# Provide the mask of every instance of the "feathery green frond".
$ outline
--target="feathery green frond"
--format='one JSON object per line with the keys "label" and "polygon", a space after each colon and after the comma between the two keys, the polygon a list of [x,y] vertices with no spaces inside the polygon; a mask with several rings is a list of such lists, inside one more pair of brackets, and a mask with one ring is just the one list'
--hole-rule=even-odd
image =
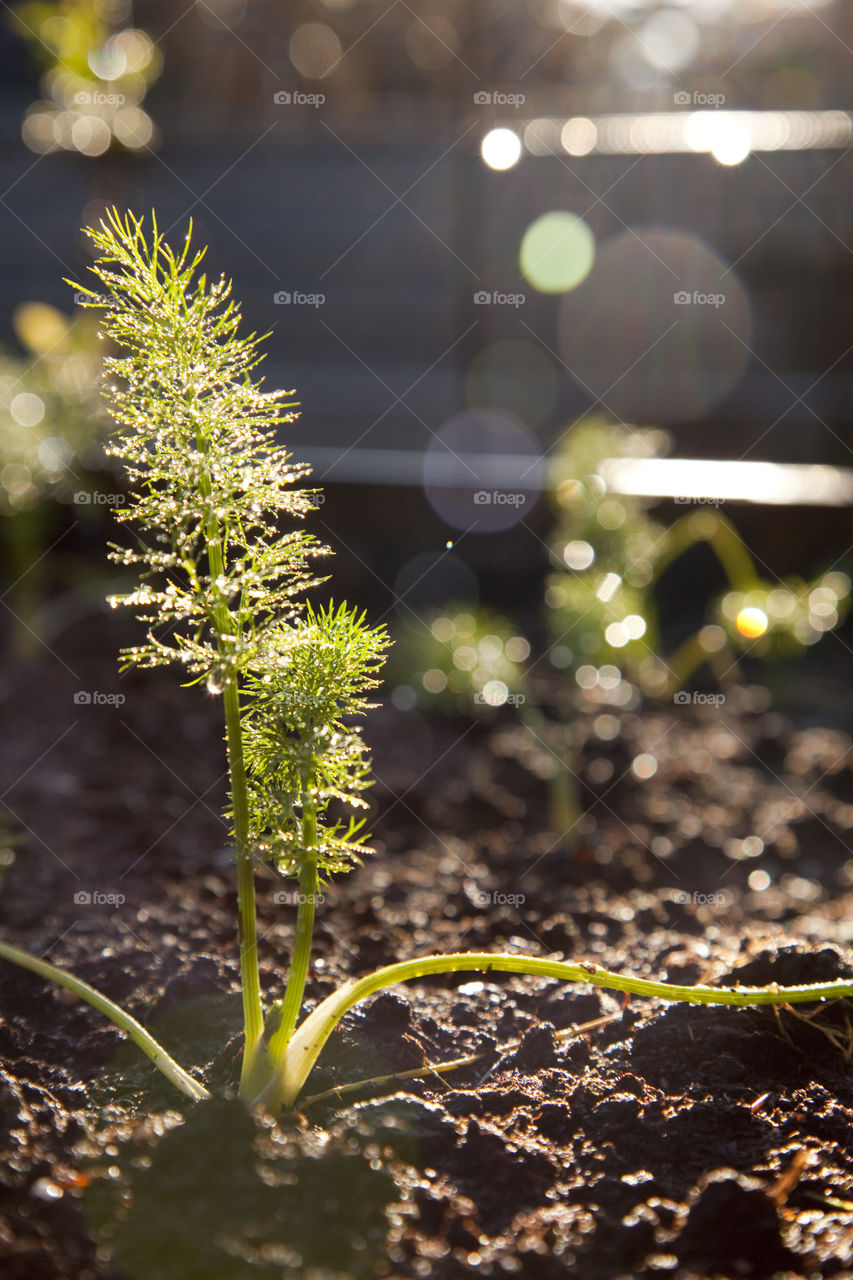
{"label": "feathery green frond", "polygon": [[[372,707],[364,695],[379,683],[378,675],[388,643],[384,628],[370,629],[355,609],[332,603],[317,613],[308,605],[304,619],[266,633],[261,667],[263,676],[248,676],[243,726],[249,798],[250,836],[264,853],[273,859],[281,872],[295,875],[306,852],[314,856],[320,875],[349,869],[366,849],[354,839],[363,824],[351,817],[348,823],[327,818],[330,804],[358,810],[367,807],[361,794],[369,784],[369,760],[358,729],[348,724],[348,719]],[[315,848],[305,851],[300,838],[309,809],[316,823]]]}
{"label": "feathery green frond", "polygon": [[86,306],[101,310],[101,329],[122,351],[106,361],[110,412],[119,424],[109,451],[123,463],[136,489],[132,502],[116,516],[143,536],[138,546],[113,548],[112,557],[118,564],[139,566],[141,587],[111,602],[133,606],[150,629],[146,642],[125,652],[127,663],[154,667],[178,660],[194,675],[213,673],[213,680],[232,679],[251,665],[265,627],[300,612],[302,593],[317,582],[308,565],[328,550],[303,530],[280,531],[281,521],[299,519],[316,507],[316,491],[293,486],[310,472],[275,442],[275,427],[296,417],[290,392],[264,392],[250,374],[261,359],[258,336],[239,336],[240,313],[225,278],[211,285],[197,271],[204,252],[190,253],[191,229],[177,255],[154,225],[148,238],[139,219],[112,211],[89,236],[100,253],[92,269],[104,292],[87,291]]}

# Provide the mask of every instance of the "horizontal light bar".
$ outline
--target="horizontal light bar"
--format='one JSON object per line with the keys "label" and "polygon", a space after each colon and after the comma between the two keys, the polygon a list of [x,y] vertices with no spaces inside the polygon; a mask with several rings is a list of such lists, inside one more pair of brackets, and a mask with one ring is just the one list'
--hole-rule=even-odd
{"label": "horizontal light bar", "polygon": [[517,133],[528,153],[539,156],[605,154],[719,153],[723,163],[728,152],[824,149],[845,149],[853,143],[853,116],[842,110],[806,111],[747,111],[718,109],[713,105],[720,94],[683,94],[698,109],[640,114],[614,114],[584,117],[540,117],[525,122],[509,121],[502,126]]}
{"label": "horizontal light bar", "polygon": [[806,505],[843,506],[853,504],[853,470],[821,465],[785,464],[766,462],[703,460],[670,458],[650,459],[613,459],[605,460],[598,472],[609,490],[627,495],[671,498],[675,500],[735,501],[775,505]]}
{"label": "horizontal light bar", "polygon": [[[792,504],[834,506],[853,505],[853,470],[828,466],[742,461],[699,460],[672,458],[648,459],[613,458],[605,461],[598,470],[610,491],[627,495],[689,500],[732,501],[774,505]],[[316,447],[295,446],[296,457],[311,464],[316,482],[422,487],[424,482],[424,454],[417,450]],[[463,488],[470,470],[472,487],[486,485],[511,490],[527,483],[531,489],[538,488],[542,474],[535,458],[503,454],[465,455],[458,460],[449,453],[445,459],[433,455],[430,461],[430,482]],[[446,478],[436,467],[441,460],[445,466]]]}

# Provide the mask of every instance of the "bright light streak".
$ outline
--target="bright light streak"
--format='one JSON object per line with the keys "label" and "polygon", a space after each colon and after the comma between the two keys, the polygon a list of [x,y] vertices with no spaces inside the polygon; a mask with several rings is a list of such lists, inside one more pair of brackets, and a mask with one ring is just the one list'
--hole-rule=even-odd
{"label": "bright light streak", "polygon": [[[563,151],[572,156],[595,154],[672,154],[697,152],[711,154],[722,164],[738,163],[753,151],[845,149],[853,145],[853,114],[839,110],[809,111],[736,111],[695,109],[641,114],[615,114],[592,117],[549,118],[518,122],[527,152],[534,155],[553,154],[553,139],[559,136]],[[510,129],[494,129],[484,141],[498,133],[510,133],[521,151],[520,136]],[[542,139],[547,132],[547,147]]]}
{"label": "bright light streak", "polygon": [[687,502],[742,501],[778,505],[790,504],[840,506],[853,504],[853,471],[820,465],[783,464],[766,462],[704,460],[668,458],[651,459],[612,459],[605,461],[598,470],[610,491],[639,496],[676,498]]}

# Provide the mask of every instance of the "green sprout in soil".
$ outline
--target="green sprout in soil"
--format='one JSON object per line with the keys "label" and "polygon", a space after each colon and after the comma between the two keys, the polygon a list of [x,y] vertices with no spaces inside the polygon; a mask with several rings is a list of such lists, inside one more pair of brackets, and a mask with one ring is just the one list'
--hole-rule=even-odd
{"label": "green sprout in soil", "polygon": [[[613,973],[596,964],[483,952],[412,957],[346,983],[302,1017],[318,889],[329,876],[350,870],[367,850],[360,838],[369,761],[353,719],[369,708],[367,697],[378,682],[388,638],[345,603],[314,610],[304,597],[318,583],[311,562],[328,552],[296,523],[316,506],[316,492],[295,485],[306,473],[275,440],[276,427],[294,415],[284,392],[265,393],[250,375],[260,359],[258,336],[238,337],[240,315],[225,279],[211,284],[197,271],[203,252],[191,253],[189,233],[179,254],[172,251],[154,225],[149,239],[137,218],[112,211],[89,235],[100,254],[92,269],[105,292],[86,291],[90,305],[101,311],[101,329],[121,353],[108,360],[110,406],[119,425],[110,449],[127,470],[135,493],[131,505],[117,513],[138,539],[131,548],[114,547],[113,559],[139,569],[138,589],[111,602],[134,608],[148,627],[145,641],[124,653],[124,664],[145,667],[175,664],[221,699],[230,782],[229,810],[236,863],[244,1033],[240,1097],[273,1113],[295,1104],[320,1053],[341,1019],[356,1003],[396,983],[442,973],[503,972],[529,974],[673,1001],[740,1006],[816,1002],[853,995],[853,983],[842,981],[787,987],[680,986]],[[264,1004],[259,974],[253,870],[260,859],[299,881],[298,917],[285,995]],[[98,1009],[129,1035],[164,1075],[189,1097],[208,1098],[206,1086],[183,1070],[135,1019],[80,979],[7,943],[0,943],[0,956],[59,984]]]}
{"label": "green sprout in soil", "polygon": [[[745,543],[732,522],[710,505],[682,516],[665,529],[648,515],[649,500],[610,491],[607,484],[608,466],[623,459],[659,458],[670,447],[667,435],[656,429],[637,430],[592,419],[579,422],[567,433],[552,472],[558,518],[551,549],[554,571],[549,575],[545,599],[549,611],[553,655],[572,672],[609,664],[630,672],[645,694],[670,699],[705,664],[722,682],[734,672],[737,654],[747,653],[763,659],[799,654],[839,624],[850,606],[851,580],[844,574],[833,570],[808,581],[793,576],[772,582],[762,578]],[[668,568],[700,544],[707,546],[719,563],[728,587],[709,602],[709,620],[669,655],[663,653],[653,589]]]}

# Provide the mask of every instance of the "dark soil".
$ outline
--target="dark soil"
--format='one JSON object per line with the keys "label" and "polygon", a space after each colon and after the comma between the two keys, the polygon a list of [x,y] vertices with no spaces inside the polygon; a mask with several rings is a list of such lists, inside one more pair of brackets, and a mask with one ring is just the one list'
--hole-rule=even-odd
{"label": "dark soil", "polygon": [[[233,871],[226,847],[222,742],[216,700],[178,687],[170,673],[112,679],[116,627],[79,628],[55,659],[4,671],[2,755],[10,828],[25,833],[2,887],[3,936],[61,964],[125,1004],[218,1094],[212,1103],[192,1107],[99,1015],[33,975],[1,965],[0,1272],[5,1280],[235,1280],[248,1276],[287,1278],[521,1276],[525,1278],[853,1276],[853,1029],[844,1004],[780,1012],[673,1006],[521,977],[470,974],[413,983],[370,1001],[335,1034],[296,1111],[278,1123],[252,1118],[232,1099],[240,1051]],[[369,727],[377,773],[372,820],[376,859],[326,892],[308,993],[314,1003],[342,979],[417,953],[491,948],[593,960],[613,968],[683,982],[806,982],[851,973],[853,781],[849,694],[832,685],[812,717],[780,715],[757,686],[733,687],[725,704],[641,709],[624,687],[587,699],[579,720],[576,762],[586,813],[569,841],[549,828],[549,752],[535,745],[513,711],[479,724],[377,710]],[[281,995],[296,909],[275,900],[283,882],[258,870],[264,990]],[[309,1102],[333,1086],[478,1053],[463,1070]],[[74,703],[76,690],[123,694],[124,705]]]}

